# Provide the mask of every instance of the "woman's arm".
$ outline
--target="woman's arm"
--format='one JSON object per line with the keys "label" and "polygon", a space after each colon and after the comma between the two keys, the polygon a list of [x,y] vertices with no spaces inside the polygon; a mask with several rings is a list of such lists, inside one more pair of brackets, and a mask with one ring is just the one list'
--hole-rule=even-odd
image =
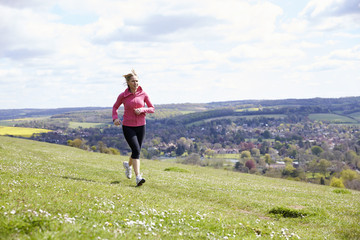
{"label": "woman's arm", "polygon": [[121,104],[122,104],[123,100],[123,95],[125,94],[121,93],[118,97],[116,101],[113,106],[112,111],[112,118],[114,122],[117,118],[118,120],[118,115],[117,111]]}
{"label": "woman's arm", "polygon": [[147,94],[144,99],[145,102],[147,106],[147,108],[143,107],[145,108],[141,108],[141,113],[153,113],[155,112],[155,108],[151,102]]}

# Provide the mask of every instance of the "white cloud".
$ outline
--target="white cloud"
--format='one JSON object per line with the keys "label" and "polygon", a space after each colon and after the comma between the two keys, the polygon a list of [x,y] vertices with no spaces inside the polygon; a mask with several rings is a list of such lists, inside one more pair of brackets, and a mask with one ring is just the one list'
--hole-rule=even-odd
{"label": "white cloud", "polygon": [[[326,77],[330,82],[337,75],[347,71],[344,76],[358,75],[359,71],[355,66],[359,59],[359,22],[355,21],[360,15],[350,9],[356,1],[309,1],[305,9],[290,16],[285,5],[277,5],[264,0],[257,1],[235,0],[203,0],[195,1],[135,0],[117,1],[113,0],[75,1],[0,1],[0,81],[2,85],[0,92],[0,108],[29,107],[96,106],[111,106],[118,93],[124,89],[122,75],[134,68],[138,71],[142,85],[152,97],[155,103],[181,102],[201,102],[255,98],[279,98],[292,96],[295,85],[298,96],[302,94],[306,97],[317,96],[318,92],[302,91],[302,79],[317,85],[319,76]],[[27,100],[9,101],[15,92],[17,96],[23,96]],[[32,96],[29,89],[33,92],[45,92],[44,98]]]}
{"label": "white cloud", "polygon": [[301,16],[309,21],[309,26],[313,27],[316,30],[322,31],[333,30],[337,30],[343,28],[360,28],[360,0],[329,0],[325,1],[321,0],[311,0],[300,14]]}
{"label": "white cloud", "polygon": [[358,64],[360,60],[360,45],[357,45],[350,49],[342,49],[336,50],[331,53],[330,54],[330,58],[343,60],[356,61]]}
{"label": "white cloud", "polygon": [[301,15],[304,15],[312,18],[321,17],[351,15],[360,15],[360,4],[359,0],[325,0],[327,1],[321,0],[311,0],[307,5],[303,11],[302,10]]}

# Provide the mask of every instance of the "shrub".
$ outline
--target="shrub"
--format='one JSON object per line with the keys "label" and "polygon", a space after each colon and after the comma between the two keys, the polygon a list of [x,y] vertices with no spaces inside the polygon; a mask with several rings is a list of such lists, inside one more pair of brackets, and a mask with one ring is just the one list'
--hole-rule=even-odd
{"label": "shrub", "polygon": [[241,153],[241,157],[242,159],[251,158],[251,154],[250,151],[242,151]]}
{"label": "shrub", "polygon": [[285,218],[295,218],[304,217],[308,215],[308,213],[302,210],[296,209],[287,208],[283,207],[276,207],[272,209],[268,212],[271,214],[279,215]]}
{"label": "shrub", "polygon": [[120,155],[120,151],[118,149],[110,147],[109,149],[109,153],[115,155]]}
{"label": "shrub", "polygon": [[334,177],[331,179],[330,186],[335,187],[341,188],[345,188],[344,184],[343,183],[342,179]]}
{"label": "shrub", "polygon": [[355,179],[351,181],[347,181],[346,184],[346,186],[347,188],[360,191],[360,181],[359,179]]}
{"label": "shrub", "polygon": [[353,179],[358,179],[360,178],[359,174],[355,171],[350,169],[346,169],[341,172],[341,178],[342,178],[344,182],[351,181],[355,180]]}
{"label": "shrub", "polygon": [[246,161],[245,165],[248,169],[252,169],[256,167],[256,166],[254,161],[250,159],[251,160]]}
{"label": "shrub", "polygon": [[271,168],[267,170],[264,175],[268,177],[277,178],[281,178],[282,174],[282,170],[280,169]]}
{"label": "shrub", "polygon": [[185,164],[200,165],[201,165],[201,161],[200,156],[199,154],[192,153],[192,154],[188,156],[184,159],[179,160],[178,162]]}
{"label": "shrub", "polygon": [[170,167],[163,170],[165,171],[180,172],[184,172],[188,173],[189,171],[185,169],[177,167]]}
{"label": "shrub", "polygon": [[224,164],[224,160],[222,159],[218,159],[212,158],[214,159],[206,159],[202,160],[201,165],[202,166],[208,166],[216,168],[222,168]]}
{"label": "shrub", "polygon": [[343,194],[351,194],[351,192],[349,190],[345,189],[337,189],[333,190],[334,193]]}

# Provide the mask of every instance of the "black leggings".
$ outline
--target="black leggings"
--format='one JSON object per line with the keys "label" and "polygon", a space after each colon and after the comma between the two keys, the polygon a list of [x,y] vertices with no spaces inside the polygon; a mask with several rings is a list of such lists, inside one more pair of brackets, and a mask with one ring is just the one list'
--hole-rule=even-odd
{"label": "black leggings", "polygon": [[125,138],[132,151],[131,158],[134,159],[139,159],[140,157],[140,153],[143,140],[145,136],[145,124],[144,126],[134,127],[125,126],[123,125],[122,127],[124,135]]}

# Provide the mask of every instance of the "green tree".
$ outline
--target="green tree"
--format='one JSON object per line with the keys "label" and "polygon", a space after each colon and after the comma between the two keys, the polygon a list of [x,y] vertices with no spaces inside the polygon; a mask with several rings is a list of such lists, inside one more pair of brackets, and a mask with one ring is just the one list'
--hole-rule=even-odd
{"label": "green tree", "polygon": [[271,138],[271,133],[267,130],[265,130],[262,135],[265,139],[267,139]]}
{"label": "green tree", "polygon": [[311,149],[311,151],[313,154],[314,155],[319,156],[324,150],[319,146],[313,146]]}
{"label": "green tree", "polygon": [[293,161],[294,160],[288,157],[286,157],[282,160],[284,161],[286,165],[292,165]]}
{"label": "green tree", "polygon": [[161,142],[161,141],[160,137],[155,137],[157,138],[153,138],[151,141],[152,145],[155,146],[159,146]]}
{"label": "green tree", "polygon": [[296,169],[297,168],[295,168],[290,164],[286,164],[286,165],[282,173],[284,176],[289,176],[293,175],[293,174]]}
{"label": "green tree", "polygon": [[326,173],[328,172],[328,168],[332,165],[331,164],[328,160],[324,159],[321,159],[318,164],[318,168],[320,172],[321,173],[325,176],[323,177],[326,177]]}
{"label": "green tree", "polygon": [[83,141],[81,139],[77,138],[73,140],[73,147],[80,148],[81,148],[81,147],[83,143]]}
{"label": "green tree", "polygon": [[183,155],[185,152],[185,146],[181,144],[178,144],[176,150],[176,155],[179,156]]}
{"label": "green tree", "polygon": [[355,171],[350,169],[346,169],[341,172],[341,180],[342,178],[344,182],[351,181],[355,179],[360,179],[360,175]]}
{"label": "green tree", "polygon": [[249,151],[245,150],[247,151],[242,151],[240,155],[241,158],[244,159],[250,159],[251,158],[251,154],[250,151]]}
{"label": "green tree", "polygon": [[234,169],[237,171],[241,171],[244,165],[242,162],[238,161],[235,163]]}
{"label": "green tree", "polygon": [[265,154],[264,157],[265,162],[269,165],[271,164],[272,160],[270,154]]}
{"label": "green tree", "polygon": [[345,161],[354,165],[355,166],[357,166],[357,164],[360,160],[360,158],[356,153],[356,152],[351,150],[347,152],[346,151],[345,157]]}
{"label": "green tree", "polygon": [[258,164],[260,162],[260,158],[261,154],[260,155],[260,150],[256,148],[252,148],[251,151],[251,155],[255,160]]}
{"label": "green tree", "polygon": [[315,178],[315,174],[318,170],[318,164],[316,160],[315,159],[309,163],[308,168],[312,173],[312,177]]}
{"label": "green tree", "polygon": [[215,151],[209,148],[208,147],[205,151],[205,157],[206,155],[208,159],[209,158],[214,157],[215,153]]}
{"label": "green tree", "polygon": [[100,153],[109,153],[109,150],[104,142],[100,141],[98,143],[98,149]]}

